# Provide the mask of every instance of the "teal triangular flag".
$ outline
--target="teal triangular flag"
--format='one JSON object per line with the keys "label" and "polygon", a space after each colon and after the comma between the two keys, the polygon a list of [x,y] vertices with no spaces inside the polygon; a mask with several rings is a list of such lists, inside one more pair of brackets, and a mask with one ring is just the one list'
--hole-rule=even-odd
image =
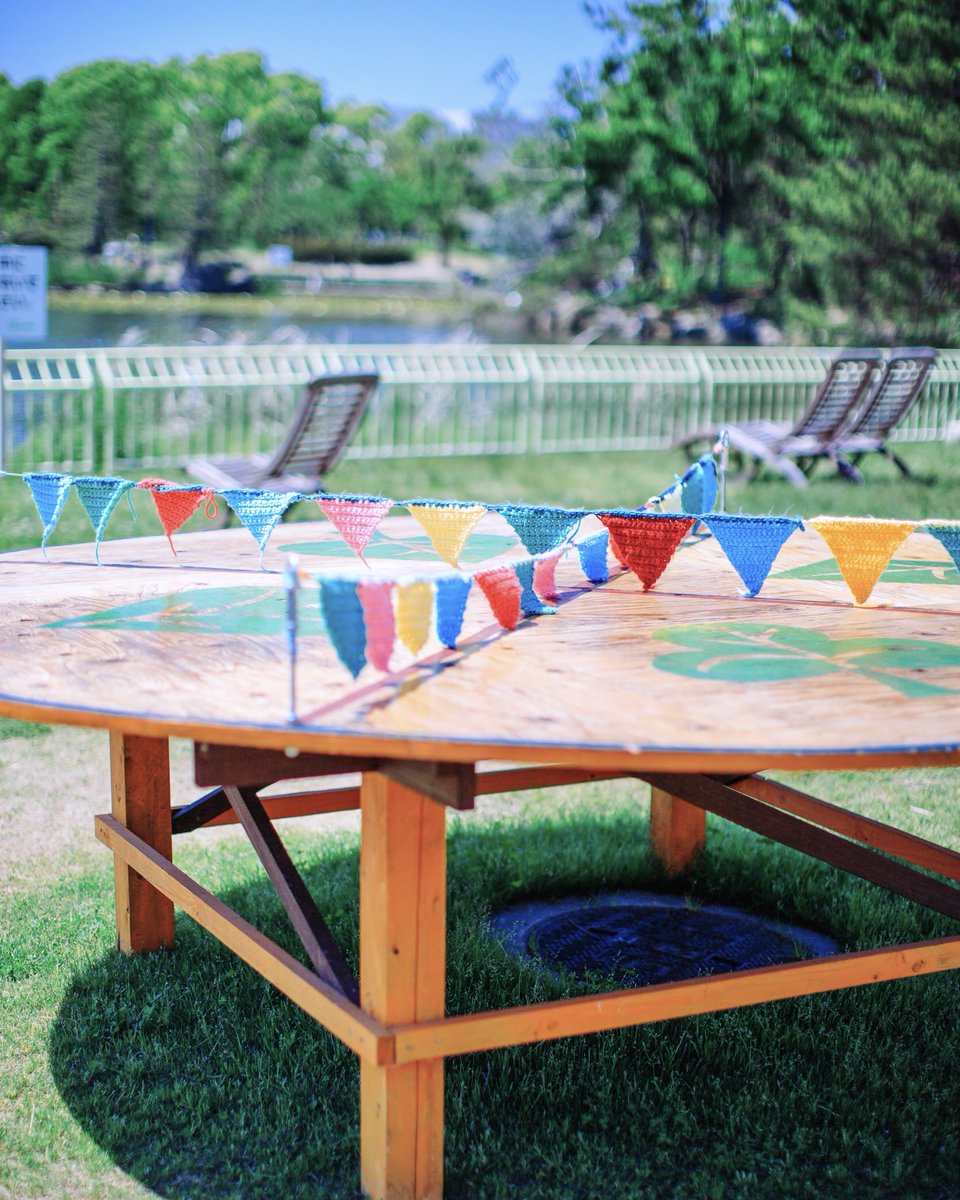
{"label": "teal triangular flag", "polygon": [[605,531],[589,537],[577,543],[580,565],[587,579],[594,583],[605,583],[609,577],[607,562],[607,554],[609,542],[609,533]]}
{"label": "teal triangular flag", "polygon": [[537,595],[533,586],[535,564],[533,558],[511,563],[521,585],[520,607],[525,615],[537,615],[557,612],[556,607],[545,604]]}
{"label": "teal triangular flag", "polygon": [[303,498],[299,493],[251,489],[231,489],[220,493],[243,524],[256,540],[260,550],[260,566],[263,567],[263,555],[270,536],[286,510],[291,504]]}
{"label": "teal triangular flag", "polygon": [[357,591],[357,581],[345,579],[324,579],[319,582],[321,616],[329,639],[340,661],[356,679],[366,661],[366,629],[362,604]]}
{"label": "teal triangular flag", "polygon": [[799,518],[750,516],[725,514],[708,514],[703,519],[743,583],[749,598],[758,594],[781,547],[794,531],[804,527]]}
{"label": "teal triangular flag", "polygon": [[435,606],[436,630],[439,641],[448,648],[455,648],[462,627],[466,605],[472,582],[469,576],[457,574],[446,576],[438,576],[435,581]]}
{"label": "teal triangular flag", "polygon": [[58,521],[71,486],[74,480],[72,476],[56,473],[25,473],[23,477],[30,487],[31,493],[44,527],[41,545],[44,558],[46,558],[45,544],[48,538],[53,531]]}
{"label": "teal triangular flag", "polygon": [[681,509],[685,514],[698,515],[704,514],[712,510],[717,498],[717,484],[716,465],[711,455],[704,455],[686,471],[679,481],[681,494]]}
{"label": "teal triangular flag", "polygon": [[702,506],[701,513],[706,513],[712,511],[716,502],[718,494],[718,480],[716,463],[712,455],[706,455],[700,459],[702,491],[701,502]]}
{"label": "teal triangular flag", "polygon": [[535,555],[546,553],[560,545],[572,536],[584,514],[584,510],[571,510],[553,507],[515,504],[488,506],[505,518],[517,534],[528,553]]}
{"label": "teal triangular flag", "polygon": [[947,523],[928,522],[923,525],[923,529],[934,537],[944,546],[958,570],[960,570],[960,522]]}
{"label": "teal triangular flag", "polygon": [[94,529],[95,535],[95,559],[99,566],[99,545],[109,518],[121,496],[136,485],[131,481],[114,477],[82,477],[74,479],[74,486]]}

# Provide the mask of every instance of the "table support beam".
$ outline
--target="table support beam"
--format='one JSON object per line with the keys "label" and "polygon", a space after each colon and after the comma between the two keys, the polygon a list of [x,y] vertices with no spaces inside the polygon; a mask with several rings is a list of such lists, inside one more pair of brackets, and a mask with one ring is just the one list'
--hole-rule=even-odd
{"label": "table support beam", "polygon": [[[442,1018],[445,1004],[446,868],[445,806],[378,772],[367,772],[361,784],[360,919],[360,993],[362,1009],[386,1026]],[[443,1060],[437,1057],[399,1067],[361,1062],[361,1186],[372,1200],[439,1200],[443,1190]]]}
{"label": "table support beam", "polygon": [[[145,737],[110,732],[110,745],[112,789],[112,815],[126,828],[167,859],[172,858],[169,746],[166,738]],[[144,953],[172,946],[174,939],[174,908],[172,902],[151,885],[119,856],[115,855],[115,885],[116,919],[119,949],[126,953]]]}
{"label": "table support beam", "polygon": [[225,784],[224,792],[262,863],[319,977],[342,992],[350,1001],[357,1001],[358,991],[356,980],[339,946],[326,924],[313,899],[254,791]]}
{"label": "table support beam", "polygon": [[960,919],[960,889],[928,876],[904,864],[882,856],[875,851],[752,798],[710,776],[637,773],[638,777],[673,796],[679,797],[736,824],[868,881],[950,917]]}
{"label": "table support beam", "polygon": [[706,833],[706,814],[704,809],[679,798],[656,786],[651,786],[651,796],[649,838],[651,847],[669,876],[677,875],[687,869],[704,848]]}

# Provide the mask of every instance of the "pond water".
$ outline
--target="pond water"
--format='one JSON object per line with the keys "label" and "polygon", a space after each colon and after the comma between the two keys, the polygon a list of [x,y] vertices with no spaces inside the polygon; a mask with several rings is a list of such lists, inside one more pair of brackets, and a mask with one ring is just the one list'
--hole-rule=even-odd
{"label": "pond water", "polygon": [[50,310],[46,340],[26,342],[10,339],[3,344],[11,348],[69,348],[132,345],[174,345],[239,343],[382,344],[466,342],[491,340],[478,337],[467,323],[437,319],[399,319],[344,320],[293,316],[279,308],[269,311],[231,314],[195,312],[87,312]]}

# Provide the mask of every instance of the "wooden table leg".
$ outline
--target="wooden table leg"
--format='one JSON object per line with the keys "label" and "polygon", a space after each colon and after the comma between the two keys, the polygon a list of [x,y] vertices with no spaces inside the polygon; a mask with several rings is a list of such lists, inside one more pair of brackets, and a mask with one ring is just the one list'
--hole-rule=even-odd
{"label": "wooden table leg", "polygon": [[705,810],[651,786],[651,808],[649,834],[651,846],[669,875],[678,874],[687,868],[701,851],[705,843],[706,817]]}
{"label": "wooden table leg", "polygon": [[[172,830],[168,739],[135,736],[111,732],[110,739],[113,816],[131,831],[168,859],[172,859]],[[174,905],[115,854],[116,917],[119,949],[127,953],[143,953],[171,946],[174,940]]]}
{"label": "wooden table leg", "polygon": [[[364,773],[361,789],[360,913],[360,994],[362,1007],[387,1025],[443,1017],[445,1005],[446,885],[445,807],[378,773]],[[361,1061],[361,1182],[364,1193],[374,1200],[438,1200],[443,1191],[443,1059],[398,1066],[383,1066]]]}

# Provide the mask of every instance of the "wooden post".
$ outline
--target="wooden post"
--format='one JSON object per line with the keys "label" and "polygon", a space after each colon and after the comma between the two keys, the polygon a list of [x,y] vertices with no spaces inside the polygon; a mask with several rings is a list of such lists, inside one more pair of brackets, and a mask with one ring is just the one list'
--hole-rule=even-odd
{"label": "wooden post", "polygon": [[[361,783],[360,916],[360,995],[362,1008],[386,1026],[443,1017],[445,1005],[446,877],[445,806],[379,773],[366,772]],[[383,1066],[361,1061],[361,1186],[370,1200],[440,1200],[443,1188],[443,1059],[428,1060],[401,1066]]]}
{"label": "wooden post", "polygon": [[[143,737],[110,732],[113,817],[167,859],[172,859],[172,832],[168,741],[164,738]],[[170,901],[115,855],[116,917],[119,949],[126,953],[143,953],[172,946],[174,939],[174,907]]]}
{"label": "wooden post", "polygon": [[685,870],[702,850],[705,844],[706,814],[704,809],[679,799],[656,787],[651,787],[651,802],[649,836],[651,847],[669,874],[676,875]]}

